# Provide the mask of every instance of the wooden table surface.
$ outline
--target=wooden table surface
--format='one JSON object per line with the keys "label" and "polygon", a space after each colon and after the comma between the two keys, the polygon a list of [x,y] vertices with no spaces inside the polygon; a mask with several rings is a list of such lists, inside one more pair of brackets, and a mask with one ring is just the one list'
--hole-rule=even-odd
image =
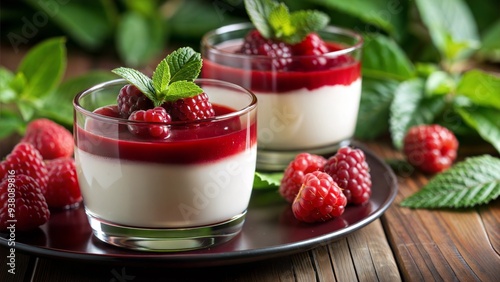
{"label": "wooden table surface", "polygon": [[[398,193],[393,203],[379,219],[345,237],[310,250],[276,258],[247,263],[233,264],[225,266],[193,268],[139,267],[79,262],[42,257],[20,252],[16,252],[16,275],[8,272],[7,260],[8,250],[4,247],[0,247],[0,281],[329,281],[500,281],[500,198],[477,208],[458,210],[416,210],[400,207],[399,203],[406,197],[416,192],[428,181],[430,177],[414,171],[407,171],[397,176]],[[92,68],[111,69],[112,63],[101,63],[106,60],[89,62],[88,58],[77,55],[69,57],[68,68],[68,75],[81,74]],[[363,142],[369,150],[382,159],[401,159],[402,155],[384,141]],[[2,49],[1,65],[14,70],[21,55]],[[483,151],[483,147],[460,151],[460,158]]]}

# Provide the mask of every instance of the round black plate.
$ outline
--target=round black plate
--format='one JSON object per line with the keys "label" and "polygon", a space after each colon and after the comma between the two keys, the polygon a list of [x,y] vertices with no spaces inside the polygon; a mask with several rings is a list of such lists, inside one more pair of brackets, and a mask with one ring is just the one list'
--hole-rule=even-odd
{"label": "round black plate", "polygon": [[[38,229],[25,234],[20,233],[16,234],[16,250],[39,256],[90,262],[141,265],[185,266],[204,266],[223,265],[255,261],[305,251],[341,238],[365,226],[382,215],[394,200],[397,192],[397,183],[395,175],[387,165],[368,150],[364,150],[370,167],[373,185],[371,199],[367,204],[360,206],[348,206],[342,216],[324,223],[310,224],[298,222],[293,216],[290,206],[281,199],[276,191],[254,191],[242,232],[229,242],[210,248],[193,251],[170,253],[155,253],[134,251],[111,246],[100,241],[93,236],[83,207],[72,210],[53,212],[49,221]],[[8,233],[0,233],[0,245],[8,246]]]}

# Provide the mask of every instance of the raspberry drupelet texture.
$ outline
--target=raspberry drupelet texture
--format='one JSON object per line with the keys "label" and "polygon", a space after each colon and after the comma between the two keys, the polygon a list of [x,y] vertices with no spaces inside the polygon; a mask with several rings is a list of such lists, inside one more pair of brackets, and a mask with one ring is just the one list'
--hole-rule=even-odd
{"label": "raspberry drupelet texture", "polygon": [[[0,230],[5,231],[10,224],[9,220],[16,220],[15,225],[16,231],[29,231],[47,222],[50,216],[50,212],[47,204],[39,185],[36,180],[29,176],[17,173],[12,178],[8,177],[4,178],[0,183]],[[15,207],[14,211],[9,210],[9,204],[12,204],[10,199],[14,199],[15,201],[14,205]],[[15,188],[13,193],[12,191],[12,184]]]}
{"label": "raspberry drupelet texture", "polygon": [[9,171],[13,171],[18,175],[22,174],[29,176],[34,179],[43,193],[46,192],[48,180],[48,171],[42,157],[36,148],[32,144],[25,142],[21,142],[16,145],[8,156],[0,164],[0,180],[4,178]]}
{"label": "raspberry drupelet texture", "polygon": [[[145,138],[164,139],[169,136],[170,131],[167,125],[151,124],[131,124],[127,126],[134,135]],[[129,118],[130,121],[140,121],[154,123],[168,123],[172,121],[170,116],[163,107],[154,107],[156,108],[145,110],[139,110],[132,113]]]}
{"label": "raspberry drupelet texture", "polygon": [[138,110],[145,110],[150,109],[154,107],[153,102],[147,97],[135,86],[131,84],[126,84],[128,85],[123,86],[119,92],[117,99],[118,110],[120,114],[120,116],[127,119],[132,113]]}
{"label": "raspberry drupelet texture", "polygon": [[279,70],[284,70],[288,65],[291,61],[291,48],[289,44],[277,40],[269,39],[264,38],[258,30],[251,30],[244,39],[244,41],[240,51],[240,53],[248,55],[258,55],[270,57],[277,59],[272,61],[272,65],[267,66],[265,62],[258,62],[253,66],[259,69],[265,70],[269,70],[272,68]]}
{"label": "raspberry drupelet texture", "polygon": [[368,165],[365,159],[364,151],[346,146],[339,149],[336,154],[329,158],[325,164],[324,171],[329,174],[342,190],[350,204],[363,204],[369,201],[371,194],[371,189],[372,183]]}
{"label": "raspberry drupelet texture", "polygon": [[279,190],[280,193],[283,198],[290,203],[292,203],[298,193],[303,182],[304,176],[308,173],[319,170],[322,170],[326,162],[325,158],[321,156],[308,153],[299,153],[289,164],[285,170],[283,178],[282,178]]}
{"label": "raspberry drupelet texture", "polygon": [[292,205],[292,210],[295,217],[300,221],[311,223],[325,221],[341,216],[344,212],[347,200],[341,190],[328,174],[320,171],[316,171],[305,175],[303,183]]}
{"label": "raspberry drupelet texture", "polygon": [[458,141],[452,132],[446,128],[436,124],[432,125],[420,125],[410,128],[403,141],[403,152],[408,162],[415,167],[424,172],[429,173],[437,173],[445,170],[451,166],[456,158],[457,154],[457,150],[459,145]]}
{"label": "raspberry drupelet texture", "polygon": [[173,121],[194,121],[204,119],[211,118],[215,116],[215,112],[207,94],[206,93],[202,93],[192,97],[179,99],[173,102],[167,102],[162,105],[170,114]]}
{"label": "raspberry drupelet texture", "polygon": [[69,157],[73,155],[74,149],[74,142],[72,134],[69,130],[53,121],[45,118],[41,118],[31,121],[28,125],[24,136],[21,140],[21,142],[27,142],[33,145],[39,152],[44,160],[48,160],[63,157]]}
{"label": "raspberry drupelet texture", "polygon": [[74,158],[60,158],[48,161],[47,166],[49,173],[49,178],[47,190],[45,196],[49,208],[68,208],[75,207],[82,201],[82,197],[78,181]]}

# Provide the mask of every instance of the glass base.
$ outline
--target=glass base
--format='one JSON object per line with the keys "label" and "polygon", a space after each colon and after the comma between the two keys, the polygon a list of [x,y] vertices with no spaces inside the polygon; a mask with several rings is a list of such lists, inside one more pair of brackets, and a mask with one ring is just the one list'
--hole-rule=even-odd
{"label": "glass base", "polygon": [[262,171],[280,171],[284,170],[297,154],[305,152],[325,156],[330,156],[334,154],[340,147],[352,144],[350,139],[333,144],[321,147],[303,149],[291,150],[277,150],[261,149],[257,148],[257,170]]}
{"label": "glass base", "polygon": [[112,245],[124,248],[141,251],[162,252],[172,252],[194,250],[208,247],[228,241],[237,235],[241,230],[245,220],[246,211],[226,221],[216,224],[197,227],[179,228],[142,228],[127,226],[122,226],[104,221],[88,212],[87,213],[90,225],[95,236],[102,241]]}

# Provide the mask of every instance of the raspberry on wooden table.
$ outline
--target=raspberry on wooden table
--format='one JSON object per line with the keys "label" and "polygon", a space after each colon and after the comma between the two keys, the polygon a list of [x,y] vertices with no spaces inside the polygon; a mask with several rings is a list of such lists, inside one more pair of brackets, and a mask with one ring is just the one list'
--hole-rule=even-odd
{"label": "raspberry on wooden table", "polygon": [[[11,174],[11,177],[5,177],[0,183],[0,230],[5,231],[11,224],[8,220],[15,220],[15,231],[27,231],[35,228],[47,222],[50,216],[50,212],[45,199],[39,185],[32,177],[21,174]],[[9,204],[12,204],[10,199],[14,199],[14,209],[9,209]],[[14,185],[14,189],[12,189],[12,185]]]}
{"label": "raspberry on wooden table", "polygon": [[295,217],[300,221],[311,223],[325,221],[341,216],[344,212],[347,201],[346,197],[338,186],[328,174],[320,171],[315,171],[305,175],[302,187],[300,189],[292,205],[292,210]]}
{"label": "raspberry on wooden table", "polygon": [[308,173],[319,170],[322,170],[326,162],[325,158],[321,156],[308,153],[300,153],[292,160],[284,171],[284,175],[281,181],[279,191],[282,197],[290,203],[292,203],[298,193],[303,182],[304,176]]}
{"label": "raspberry on wooden table", "polygon": [[459,145],[458,141],[452,132],[446,128],[436,124],[431,125],[420,125],[412,127],[409,129],[403,141],[403,152],[408,162],[415,167],[424,172],[429,173],[437,173],[445,170],[451,166],[456,158],[457,154],[457,150]]}
{"label": "raspberry on wooden table", "polygon": [[365,153],[361,150],[346,146],[339,149],[336,154],[329,158],[325,164],[324,171],[329,174],[342,190],[347,199],[348,203],[357,204],[363,204],[369,201],[371,194],[371,189],[372,183],[368,165],[365,159]]}
{"label": "raspberry on wooden table", "polygon": [[53,121],[45,118],[41,118],[31,121],[28,125],[24,136],[21,140],[21,142],[27,142],[32,144],[40,153],[44,160],[48,160],[63,157],[68,157],[73,155],[74,149],[74,142],[72,134],[69,130]]}
{"label": "raspberry on wooden table", "polygon": [[0,164],[0,180],[4,179],[11,170],[17,175],[26,175],[32,177],[36,181],[43,194],[46,190],[48,181],[48,171],[42,157],[36,148],[32,144],[25,142],[19,142],[13,149],[9,155]]}
{"label": "raspberry on wooden table", "polygon": [[67,208],[74,207],[82,201],[82,197],[78,181],[74,158],[61,158],[48,161],[47,164],[49,178],[47,190],[45,196],[49,208]]}
{"label": "raspberry on wooden table", "polygon": [[132,113],[138,110],[145,110],[150,109],[154,107],[153,102],[146,96],[135,86],[131,84],[126,84],[128,85],[123,86],[120,91],[117,98],[118,109],[122,117],[127,119]]}

